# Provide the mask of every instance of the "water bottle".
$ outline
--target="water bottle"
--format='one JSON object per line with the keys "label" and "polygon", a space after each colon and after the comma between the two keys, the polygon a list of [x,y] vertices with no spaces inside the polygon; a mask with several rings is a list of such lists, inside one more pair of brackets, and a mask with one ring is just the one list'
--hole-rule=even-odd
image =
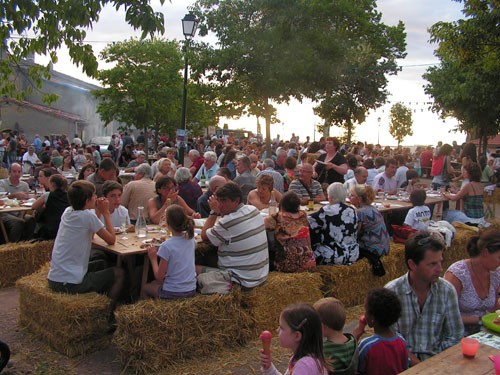
{"label": "water bottle", "polygon": [[277,213],[278,210],[277,203],[274,193],[275,192],[271,192],[271,197],[269,203],[268,211],[269,215],[273,215]]}
{"label": "water bottle", "polygon": [[135,232],[137,237],[142,238],[146,238],[147,236],[147,232],[146,221],[144,215],[144,207],[139,205],[137,213],[137,218],[135,226]]}

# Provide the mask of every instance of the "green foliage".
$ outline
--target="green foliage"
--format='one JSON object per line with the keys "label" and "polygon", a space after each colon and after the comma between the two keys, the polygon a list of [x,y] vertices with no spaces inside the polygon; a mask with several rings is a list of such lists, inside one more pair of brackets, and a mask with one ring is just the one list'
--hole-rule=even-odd
{"label": "green foliage", "polygon": [[[125,9],[127,22],[135,29],[143,29],[142,37],[151,36],[156,32],[164,32],[163,14],[154,12],[149,4],[149,0],[140,1],[120,0],[74,0],[70,1],[48,0],[41,1],[19,0],[2,0],[0,8],[0,36],[4,42],[2,54],[6,57],[0,60],[0,93],[11,97],[22,98],[32,92],[32,89],[41,89],[42,79],[49,79],[49,65],[44,67],[27,65],[23,60],[35,54],[48,55],[52,64],[57,62],[57,50],[64,45],[68,48],[69,54],[73,63],[82,67],[82,71],[91,77],[96,77],[98,65],[91,46],[85,42],[86,32],[98,19],[103,6],[110,4],[118,10],[121,8]],[[33,84],[26,89],[15,84],[20,74],[27,74]],[[44,98],[47,102],[53,99],[49,96]],[[165,0],[159,0],[162,5]]]}
{"label": "green foliage", "polygon": [[[184,65],[181,51],[177,42],[154,39],[150,41],[131,39],[124,42],[114,43],[106,47],[101,54],[101,58],[108,63],[113,62],[115,66],[108,70],[99,71],[98,77],[104,88],[93,93],[100,101],[97,110],[103,121],[107,124],[114,120],[124,123],[127,128],[137,128],[145,131],[154,130],[158,133],[173,135],[180,126],[181,105],[183,85],[183,77],[181,73]],[[188,91],[188,129],[197,134],[216,119],[216,114],[207,103],[207,97],[211,92],[207,86],[195,85],[190,83]]]}
{"label": "green foliage", "polygon": [[375,12],[375,0],[352,1],[304,0],[198,0],[192,9],[200,21],[200,35],[215,34],[219,42],[217,47],[201,46],[199,63],[195,66],[199,78],[214,82],[220,90],[219,101],[224,115],[239,116],[248,114],[266,118],[266,140],[268,145],[270,124],[276,121],[274,103],[288,103],[291,98],[302,100],[305,96],[326,104],[316,112],[323,118],[340,125],[362,120],[367,109],[374,108],[385,101],[386,74],[397,73],[395,59],[404,57],[405,38],[403,25],[388,27],[380,23],[380,14]]}
{"label": "green foliage", "polygon": [[412,126],[412,117],[411,110],[407,107],[400,103],[396,103],[391,107],[390,116],[390,124],[389,131],[393,138],[397,140],[398,144],[398,147],[405,137],[413,135]]}
{"label": "green foliage", "polygon": [[429,68],[423,77],[430,83],[425,86],[425,92],[434,98],[432,109],[443,117],[452,116],[459,120],[458,130],[467,131],[477,137],[481,137],[485,142],[487,135],[496,135],[500,129],[500,98],[497,91],[500,86],[500,30],[498,26],[500,19],[500,4],[496,1],[465,0],[463,13],[468,18],[449,23],[440,22],[430,27],[431,42],[439,44],[435,52],[441,61],[441,65]]}

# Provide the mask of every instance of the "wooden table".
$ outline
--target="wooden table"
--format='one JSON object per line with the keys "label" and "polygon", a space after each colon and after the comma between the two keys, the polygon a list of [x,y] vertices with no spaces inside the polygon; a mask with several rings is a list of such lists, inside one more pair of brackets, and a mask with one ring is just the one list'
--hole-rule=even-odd
{"label": "wooden table", "polygon": [[461,347],[460,343],[407,370],[402,374],[434,374],[445,375],[447,374],[454,375],[458,374],[463,375],[474,375],[495,374],[493,362],[489,360],[488,355],[500,354],[500,351],[488,345],[480,343],[476,357],[472,359],[465,358],[462,354]]}
{"label": "wooden table", "polygon": [[[127,239],[122,239],[123,234],[116,234],[116,239],[115,244],[109,245],[98,236],[94,236],[92,243],[93,246],[102,250],[113,253],[117,255],[117,267],[121,267],[124,257],[127,257],[135,255],[143,255],[144,259],[143,269],[141,281],[141,286],[147,282],[149,267],[149,259],[147,255],[147,247],[141,248],[145,239],[146,238],[139,238],[135,236],[135,233],[127,233]],[[155,237],[151,233],[148,237],[150,238]],[[159,233],[155,233],[156,237],[159,237]]]}
{"label": "wooden table", "polygon": [[[32,210],[31,206],[24,206],[21,205],[17,206],[6,206],[0,207],[0,215],[6,213],[21,213],[20,217],[23,218],[25,213]],[[8,243],[10,242],[6,229],[4,225],[3,220],[2,221],[0,217],[0,230],[1,230],[4,237],[5,242]]]}

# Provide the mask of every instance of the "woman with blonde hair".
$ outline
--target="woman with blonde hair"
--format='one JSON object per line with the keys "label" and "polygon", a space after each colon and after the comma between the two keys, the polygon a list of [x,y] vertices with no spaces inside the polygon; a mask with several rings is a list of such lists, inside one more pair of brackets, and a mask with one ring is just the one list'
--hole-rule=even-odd
{"label": "woman with blonde hair", "polygon": [[268,208],[271,197],[273,193],[278,205],[281,199],[281,194],[278,190],[274,189],[274,181],[272,176],[263,174],[257,177],[256,182],[257,188],[249,192],[247,199],[247,204],[256,206],[260,210]]}
{"label": "woman with blonde hair", "polygon": [[155,182],[157,182],[160,178],[165,177],[172,177],[172,179],[175,175],[175,171],[172,166],[172,161],[168,158],[161,158],[158,162],[158,171],[155,176],[153,180]]}

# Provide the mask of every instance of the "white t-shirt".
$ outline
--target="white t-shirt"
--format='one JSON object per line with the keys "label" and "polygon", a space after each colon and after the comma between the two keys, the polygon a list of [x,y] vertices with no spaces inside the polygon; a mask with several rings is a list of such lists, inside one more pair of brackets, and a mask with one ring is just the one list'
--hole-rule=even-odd
{"label": "white t-shirt", "polygon": [[167,270],[162,289],[168,292],[189,292],[196,289],[195,251],[196,242],[194,238],[190,239],[183,237],[175,236],[162,243],[158,251],[158,256],[167,261]]}
{"label": "white t-shirt", "polygon": [[52,252],[51,263],[48,279],[55,282],[78,284],[82,282],[84,277],[87,272],[93,234],[102,229],[104,225],[91,210],[75,210],[71,207],[67,207],[63,214]]}
{"label": "white t-shirt", "polygon": [[409,210],[405,219],[404,224],[406,224],[417,230],[424,230],[428,229],[429,222],[431,219],[431,213],[429,207],[425,206],[415,206]]}
{"label": "white t-shirt", "polygon": [[[113,211],[110,216],[111,216],[112,225],[117,228],[121,226],[122,218],[126,217],[126,221],[127,225],[130,225],[130,219],[129,214],[127,208],[121,205]],[[105,223],[104,216],[101,215],[99,218],[104,225]],[[95,209],[91,211],[95,212]]]}
{"label": "white t-shirt", "polygon": [[372,187],[373,187],[375,191],[381,190],[387,193],[389,193],[396,190],[397,188],[397,182],[395,177],[389,178],[384,172],[376,175],[374,179]]}

